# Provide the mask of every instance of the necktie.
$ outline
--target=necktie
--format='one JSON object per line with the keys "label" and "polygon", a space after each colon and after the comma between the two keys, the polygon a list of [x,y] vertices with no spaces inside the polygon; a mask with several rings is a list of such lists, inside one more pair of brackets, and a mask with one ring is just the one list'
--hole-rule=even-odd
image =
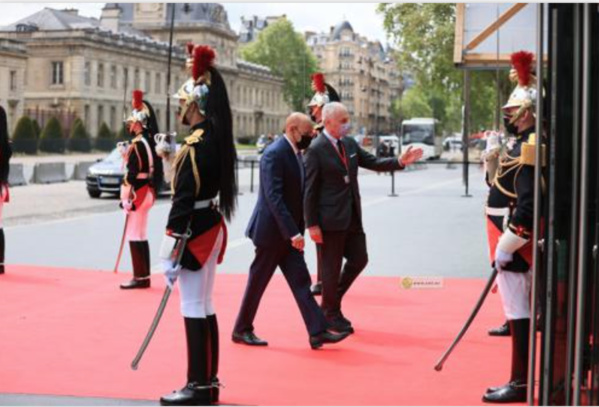
{"label": "necktie", "polygon": [[302,155],[301,151],[299,152],[298,152],[296,156],[298,161],[300,171],[301,183],[301,187],[303,191],[305,175],[305,170]]}

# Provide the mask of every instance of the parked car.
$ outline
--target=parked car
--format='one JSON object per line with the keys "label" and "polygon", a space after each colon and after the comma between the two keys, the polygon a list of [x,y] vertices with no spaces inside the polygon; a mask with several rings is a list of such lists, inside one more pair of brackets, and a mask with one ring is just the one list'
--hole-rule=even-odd
{"label": "parked car", "polygon": [[[94,164],[88,169],[86,180],[86,186],[88,194],[92,198],[99,198],[102,193],[112,194],[118,196],[120,192],[120,188],[124,175],[124,170],[123,159],[118,148],[115,148],[108,156]],[[170,185],[166,182],[161,186],[160,193],[170,192]]]}
{"label": "parked car", "polygon": [[261,135],[258,139],[256,143],[257,151],[258,154],[262,154],[268,145],[270,145],[274,140],[275,139],[271,136]]}
{"label": "parked car", "polygon": [[444,139],[443,144],[443,149],[446,151],[461,151],[463,147],[463,143],[461,137],[455,136],[449,136]]}

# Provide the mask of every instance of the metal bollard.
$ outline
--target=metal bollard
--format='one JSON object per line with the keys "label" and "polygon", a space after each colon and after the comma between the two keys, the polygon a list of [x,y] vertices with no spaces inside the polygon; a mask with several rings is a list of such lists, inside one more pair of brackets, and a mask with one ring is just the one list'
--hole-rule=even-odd
{"label": "metal bollard", "polygon": [[399,196],[395,193],[395,171],[391,171],[391,195],[390,193],[389,197],[397,197]]}

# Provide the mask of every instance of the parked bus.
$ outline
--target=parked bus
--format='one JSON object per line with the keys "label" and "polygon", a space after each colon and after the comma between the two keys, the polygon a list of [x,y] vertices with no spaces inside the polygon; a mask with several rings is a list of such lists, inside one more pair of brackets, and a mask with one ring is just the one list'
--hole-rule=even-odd
{"label": "parked bus", "polygon": [[438,129],[438,120],[431,118],[414,118],[402,121],[402,149],[404,150],[409,146],[422,148],[423,152],[423,159],[435,159],[440,158],[443,149],[442,142],[442,136]]}

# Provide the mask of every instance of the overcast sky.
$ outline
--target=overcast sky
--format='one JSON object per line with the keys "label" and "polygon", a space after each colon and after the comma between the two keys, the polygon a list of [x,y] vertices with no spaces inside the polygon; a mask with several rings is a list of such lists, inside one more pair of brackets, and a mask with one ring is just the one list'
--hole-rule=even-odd
{"label": "overcast sky", "polygon": [[[371,40],[377,39],[386,44],[386,36],[382,26],[382,18],[375,12],[378,3],[289,3],[282,2],[273,3],[223,3],[232,28],[238,33],[239,29],[241,16],[249,16],[254,15],[261,16],[286,14],[298,31],[328,31],[329,27],[345,19],[350,22],[357,33],[364,35]],[[99,18],[103,7],[105,3],[6,3],[0,2],[0,26],[7,25],[47,7],[60,9],[71,7],[79,9],[81,15]]]}

